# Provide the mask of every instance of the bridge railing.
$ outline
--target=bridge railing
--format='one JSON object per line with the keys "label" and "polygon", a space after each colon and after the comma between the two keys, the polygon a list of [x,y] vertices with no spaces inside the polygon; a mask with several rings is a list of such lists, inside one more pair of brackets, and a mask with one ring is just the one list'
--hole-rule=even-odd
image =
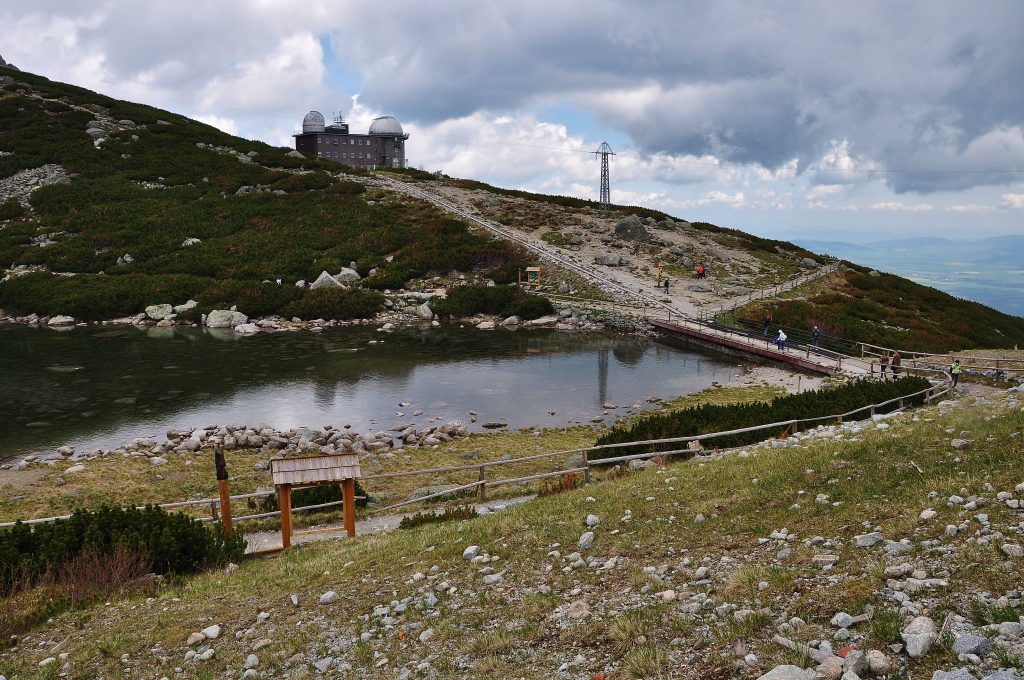
{"label": "bridge railing", "polygon": [[959,359],[964,369],[985,370],[991,370],[1006,373],[1024,373],[1024,359],[987,357],[979,356],[961,355],[949,353],[931,353],[900,350],[862,342],[858,344],[861,357],[879,358],[887,351],[890,356],[895,352],[899,352],[904,366],[908,364],[933,367],[937,365],[948,367],[955,359]]}

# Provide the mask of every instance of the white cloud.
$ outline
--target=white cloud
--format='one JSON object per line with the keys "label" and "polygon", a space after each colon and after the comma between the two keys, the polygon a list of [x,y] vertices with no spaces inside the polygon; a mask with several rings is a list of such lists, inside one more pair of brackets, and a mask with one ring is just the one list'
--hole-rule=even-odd
{"label": "white cloud", "polygon": [[947,207],[944,210],[948,212],[961,213],[983,213],[992,212],[996,210],[994,206],[982,204],[972,203],[970,204],[954,204]]}
{"label": "white cloud", "polygon": [[1024,208],[1024,194],[1007,193],[1002,195],[1003,202],[1002,207],[1012,209]]}
{"label": "white cloud", "polygon": [[205,123],[231,135],[238,135],[238,126],[236,122],[229,118],[212,115],[198,115],[193,118],[201,122]]}
{"label": "white cloud", "polygon": [[901,202],[891,201],[879,202],[871,205],[870,209],[874,210],[893,211],[922,212],[926,212],[930,211],[935,207],[931,204],[926,203],[912,204],[905,204]]}

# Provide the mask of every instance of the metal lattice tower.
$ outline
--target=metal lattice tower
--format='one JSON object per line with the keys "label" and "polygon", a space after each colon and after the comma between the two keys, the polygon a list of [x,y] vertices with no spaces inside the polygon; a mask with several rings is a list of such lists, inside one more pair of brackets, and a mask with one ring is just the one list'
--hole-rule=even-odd
{"label": "metal lattice tower", "polygon": [[601,175],[600,198],[600,202],[602,210],[608,210],[610,202],[610,189],[609,156],[615,154],[607,142],[602,142],[598,150],[594,154],[601,157]]}

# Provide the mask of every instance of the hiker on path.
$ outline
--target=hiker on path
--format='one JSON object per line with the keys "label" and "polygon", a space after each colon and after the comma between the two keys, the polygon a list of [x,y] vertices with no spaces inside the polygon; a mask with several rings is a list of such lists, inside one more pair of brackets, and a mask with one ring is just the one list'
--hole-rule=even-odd
{"label": "hiker on path", "polygon": [[890,359],[888,351],[884,351],[880,359],[881,378],[883,381],[887,379],[886,374],[887,369]]}
{"label": "hiker on path", "polygon": [[816,347],[820,346],[819,345],[821,334],[820,330],[818,326],[814,326],[811,335],[811,343]]}
{"label": "hiker on path", "polygon": [[696,278],[701,279],[705,278],[706,274],[706,271],[703,263],[699,263],[696,272]]}
{"label": "hiker on path", "polygon": [[771,323],[772,319],[771,314],[766,314],[763,321],[763,334],[766,339],[769,335],[769,327]]}
{"label": "hiker on path", "polygon": [[785,343],[788,338],[781,328],[779,329],[778,336],[775,340],[775,343],[781,351],[785,351]]}
{"label": "hiker on path", "polygon": [[952,379],[952,387],[954,388],[957,386],[962,369],[959,359],[955,359],[953,363],[950,368],[950,372]]}
{"label": "hiker on path", "polygon": [[664,289],[665,295],[669,295],[669,280],[667,276],[664,281]]}
{"label": "hiker on path", "polygon": [[893,355],[891,361],[891,368],[892,374],[894,379],[898,379],[898,375],[900,370],[901,362],[901,356],[897,350]]}

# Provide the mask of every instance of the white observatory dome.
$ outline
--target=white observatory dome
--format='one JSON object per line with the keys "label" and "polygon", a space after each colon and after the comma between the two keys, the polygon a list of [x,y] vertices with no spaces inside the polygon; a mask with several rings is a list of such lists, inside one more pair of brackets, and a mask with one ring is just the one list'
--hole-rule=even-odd
{"label": "white observatory dome", "polygon": [[306,114],[303,120],[302,127],[303,133],[317,133],[325,131],[325,120],[323,115],[317,111],[311,111]]}
{"label": "white observatory dome", "polygon": [[391,116],[381,116],[373,120],[369,128],[369,135],[396,136],[403,136],[404,134],[402,127],[398,120]]}

